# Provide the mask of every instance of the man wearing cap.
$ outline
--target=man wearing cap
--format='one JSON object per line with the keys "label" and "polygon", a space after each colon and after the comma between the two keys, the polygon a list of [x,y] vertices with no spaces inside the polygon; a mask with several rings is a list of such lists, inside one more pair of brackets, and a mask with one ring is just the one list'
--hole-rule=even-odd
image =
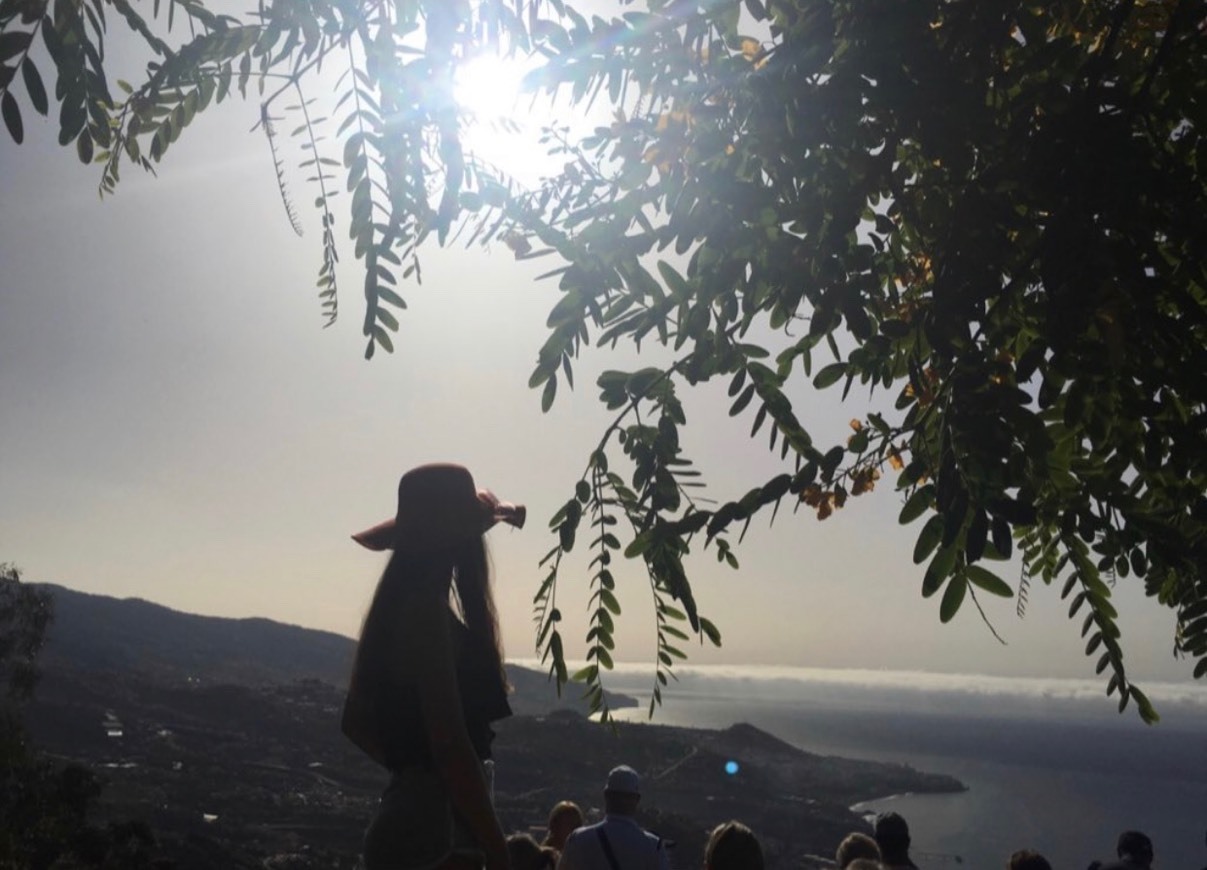
{"label": "man wearing cap", "polygon": [[576,830],[568,838],[557,866],[559,870],[669,870],[669,859],[662,840],[639,826],[634,817],[640,798],[640,782],[638,774],[629,766],[623,765],[610,770],[604,791],[606,818],[599,823]]}
{"label": "man wearing cap", "polygon": [[1119,860],[1115,862],[1104,866],[1102,870],[1147,870],[1151,868],[1154,857],[1153,845],[1151,839],[1143,832],[1132,830],[1122,832],[1118,840],[1116,853]]}
{"label": "man wearing cap", "polygon": [[894,812],[886,812],[878,815],[874,823],[874,837],[881,852],[881,859],[883,866],[892,870],[918,870],[908,854],[911,841],[908,825],[902,816]]}

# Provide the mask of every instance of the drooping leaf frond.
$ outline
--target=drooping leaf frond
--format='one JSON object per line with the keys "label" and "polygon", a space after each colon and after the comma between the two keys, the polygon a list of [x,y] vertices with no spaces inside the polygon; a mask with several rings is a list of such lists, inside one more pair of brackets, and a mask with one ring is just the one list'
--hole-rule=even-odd
{"label": "drooping leaf frond", "polygon": [[268,108],[265,104],[261,110],[260,124],[268,141],[273,161],[278,189],[284,208],[292,229],[299,237],[303,235],[303,230],[287,188],[284,163],[278,150],[273,119],[269,114]]}

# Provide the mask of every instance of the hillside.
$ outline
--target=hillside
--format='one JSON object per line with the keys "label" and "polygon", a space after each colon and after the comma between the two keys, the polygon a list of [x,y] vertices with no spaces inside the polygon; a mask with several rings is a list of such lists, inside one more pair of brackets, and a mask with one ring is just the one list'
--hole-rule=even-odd
{"label": "hillside", "polygon": [[[344,740],[337,726],[343,690],[321,676],[343,673],[333,659],[351,654],[349,639],[261,620],[220,620],[178,613],[139,601],[122,601],[55,589],[60,604],[35,703],[27,710],[27,724],[38,747],[60,759],[84,762],[108,780],[101,807],[103,818],[148,821],[177,870],[277,868],[354,868],[362,834],[387,775]],[[538,831],[551,805],[566,798],[598,810],[603,776],[615,763],[631,763],[644,773],[643,822],[674,842],[674,867],[698,867],[706,830],[725,819],[740,818],[760,832],[771,867],[801,868],[804,854],[830,854],[842,836],[864,823],[847,808],[854,802],[892,793],[961,790],[960,782],[903,767],[807,754],[747,724],[716,731],[637,724],[602,727],[567,709],[543,715],[520,715],[499,724],[496,745],[496,804],[506,829]],[[519,670],[517,710],[552,695],[541,674]],[[737,775],[724,772],[730,761],[738,762]]]}
{"label": "hillside", "polygon": [[[81,592],[50,584],[39,585],[54,596],[54,616],[41,657],[45,670],[67,669],[81,672],[134,674],[165,686],[226,684],[251,687],[286,684],[301,680],[318,680],[337,687],[346,685],[356,642],[342,635],[256,618],[234,619],[188,614],[140,599],[121,599]],[[586,710],[576,691],[569,687],[560,699],[544,673],[509,664],[506,669],[513,688],[512,705],[517,714],[536,714],[558,709]],[[636,705],[635,699],[609,692],[608,699],[613,709]]]}

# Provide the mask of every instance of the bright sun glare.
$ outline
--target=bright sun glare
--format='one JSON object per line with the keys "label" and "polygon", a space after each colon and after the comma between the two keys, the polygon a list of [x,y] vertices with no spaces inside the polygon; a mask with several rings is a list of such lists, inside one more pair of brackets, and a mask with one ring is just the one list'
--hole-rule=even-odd
{"label": "bright sun glare", "polygon": [[483,120],[489,120],[501,115],[510,116],[519,106],[521,83],[524,72],[521,60],[490,54],[483,54],[460,66],[457,72],[456,96],[463,108]]}
{"label": "bright sun glare", "polygon": [[479,157],[527,185],[556,170],[556,165],[538,142],[541,127],[549,123],[552,117],[547,98],[537,99],[534,105],[531,93],[522,93],[522,80],[527,68],[521,58],[510,59],[494,55],[482,55],[461,66],[457,73],[456,96],[458,103],[472,122],[465,136],[465,146]]}

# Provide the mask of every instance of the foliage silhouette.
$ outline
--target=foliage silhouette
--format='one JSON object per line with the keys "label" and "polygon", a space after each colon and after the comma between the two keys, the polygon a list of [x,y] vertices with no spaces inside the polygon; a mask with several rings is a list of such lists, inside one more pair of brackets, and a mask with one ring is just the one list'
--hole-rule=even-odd
{"label": "foliage silhouette", "polygon": [[156,840],[147,824],[136,821],[111,822],[102,827],[89,823],[88,814],[102,790],[101,782],[88,768],[74,763],[64,765],[43,757],[30,746],[21,720],[22,706],[32,698],[39,674],[36,661],[53,614],[53,599],[46,591],[21,583],[21,570],[8,563],[0,563],[0,676],[4,677],[5,691],[0,700],[0,866],[17,868],[88,867],[133,870],[140,868],[169,868],[174,865],[156,857]]}
{"label": "foliage silhouette", "polygon": [[[552,525],[556,538],[535,603],[538,642],[560,684],[568,679],[555,600],[559,566],[585,517],[592,527],[592,612],[585,683],[596,704],[613,645],[612,559],[642,559],[653,589],[661,686],[690,630],[717,643],[717,628],[698,615],[682,559],[696,543],[736,567],[730,538],[760,513],[803,504],[823,520],[892,472],[904,500],[901,521],[921,523],[913,556],[944,623],[981,594],[1017,596],[1021,614],[1033,579],[1058,584],[1109,692],[1151,722],[1157,715],[1125,669],[1111,586],[1125,578],[1178,615],[1173,648],[1207,674],[1207,407],[1202,351],[1207,337],[1207,272],[1204,265],[1207,74],[1204,8],[1187,0],[896,2],[892,0],[650,0],[622,3],[615,17],[587,16],[563,0],[265,3],[244,19],[212,13],[197,0],[163,0],[145,20],[124,0],[0,0],[2,113],[12,138],[22,140],[21,108],[11,88],[20,70],[29,106],[45,115],[49,105],[30,48],[40,34],[54,66],[61,142],[103,165],[102,191],[114,190],[122,158],[152,169],[197,113],[254,83],[266,118],[286,92],[330,101],[342,152],[354,254],[364,265],[366,357],[392,348],[402,280],[420,278],[418,247],[468,230],[471,244],[502,240],[519,256],[556,256],[559,293],[531,381],[547,411],[584,346],[656,341],[675,353],[667,367],[607,372],[598,380],[601,401],[616,414]],[[466,153],[452,82],[458,65],[483,50],[541,57],[529,84],[578,111],[601,99],[615,109],[614,122],[579,140],[557,128],[544,137],[565,168],[530,190]],[[715,379],[728,381],[732,416],[750,416],[751,438],[763,432],[784,471],[713,509],[697,496],[703,479],[680,448],[681,390]],[[885,392],[891,412],[869,403],[845,444],[817,445],[793,409],[803,390],[858,387]],[[111,97],[101,51],[106,9],[117,12],[153,55],[144,83]],[[295,132],[307,134],[324,231],[320,292],[328,318],[335,315],[332,159],[308,115]],[[312,74],[323,61],[348,65],[335,94],[316,93]],[[1014,588],[989,566],[1019,548],[1024,570]],[[172,37],[173,15],[187,21],[188,36]]]}

